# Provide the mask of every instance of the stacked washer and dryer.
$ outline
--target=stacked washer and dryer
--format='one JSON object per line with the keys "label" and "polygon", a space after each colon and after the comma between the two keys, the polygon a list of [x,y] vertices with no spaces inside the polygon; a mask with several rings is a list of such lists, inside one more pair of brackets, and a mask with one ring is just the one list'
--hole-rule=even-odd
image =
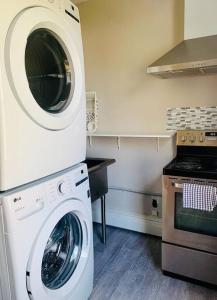
{"label": "stacked washer and dryer", "polygon": [[27,299],[42,300],[86,300],[91,293],[93,282],[93,258],[92,221],[88,174],[86,165],[81,163],[85,158],[86,139],[84,67],[79,15],[78,9],[68,0],[9,0],[1,4],[0,51],[0,271],[0,300],[23,300]]}

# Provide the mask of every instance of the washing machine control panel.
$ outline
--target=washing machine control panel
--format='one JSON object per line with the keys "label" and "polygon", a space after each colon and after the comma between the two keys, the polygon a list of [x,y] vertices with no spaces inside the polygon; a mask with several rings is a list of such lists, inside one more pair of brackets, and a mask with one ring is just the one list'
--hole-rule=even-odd
{"label": "washing machine control panel", "polygon": [[58,192],[63,195],[67,194],[67,191],[68,193],[70,189],[68,188],[70,187],[67,183],[66,181],[61,181],[63,182],[58,183],[58,187],[56,188],[58,188]]}
{"label": "washing machine control panel", "polygon": [[[87,184],[85,183],[88,182],[88,176],[87,169],[85,170],[86,166],[84,167],[81,166],[76,172],[69,173],[52,179],[41,183],[35,186],[32,186],[26,189],[16,193],[10,196],[10,202],[17,218],[17,219],[21,220],[26,218],[44,209],[50,209],[51,206],[55,206],[58,203],[72,197],[76,197],[76,191],[79,190],[79,194],[81,189],[83,190],[83,184]],[[89,186],[88,184],[87,190],[89,190]]]}
{"label": "washing machine control panel", "polygon": [[45,204],[44,196],[42,192],[41,194],[38,189],[33,189],[29,190],[30,189],[23,191],[12,196],[11,202],[12,204],[13,209],[16,215],[17,219],[21,220],[26,218],[30,216],[43,209]]}
{"label": "washing machine control panel", "polygon": [[79,168],[76,172],[72,173],[69,173],[58,178],[51,180],[48,182],[46,184],[47,202],[49,203],[53,203],[56,201],[61,201],[67,198],[72,198],[76,191],[76,189],[80,189],[83,183],[87,181],[88,181],[88,175],[87,171],[83,168]]}
{"label": "washing machine control panel", "polygon": [[69,176],[63,176],[63,177],[52,180],[46,183],[46,187],[47,201],[49,203],[53,203],[57,201],[61,201],[66,198],[71,196],[73,191],[73,182],[74,184],[73,178],[72,178]]}

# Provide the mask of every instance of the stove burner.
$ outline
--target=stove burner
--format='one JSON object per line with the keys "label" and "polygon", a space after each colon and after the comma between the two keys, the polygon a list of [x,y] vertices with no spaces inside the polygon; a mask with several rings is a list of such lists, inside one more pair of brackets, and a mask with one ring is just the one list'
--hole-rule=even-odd
{"label": "stove burner", "polygon": [[207,174],[209,173],[211,177],[217,177],[217,158],[213,157],[205,157],[177,156],[171,163],[164,168],[164,174],[179,175],[191,177],[197,177],[206,178]]}
{"label": "stove burner", "polygon": [[[211,139],[205,139],[199,146],[191,144],[187,139],[185,144],[181,143],[182,144],[177,143],[177,155],[168,165],[164,167],[163,172],[164,175],[170,175],[174,176],[195,178],[212,179],[217,180],[217,138],[215,141]],[[193,132],[188,133],[193,136],[197,136],[197,141],[200,140],[199,138],[203,132],[191,131]],[[181,140],[180,136],[183,136],[184,132],[178,132],[177,142]],[[205,136],[208,134],[205,131]]]}
{"label": "stove burner", "polygon": [[178,162],[175,166],[176,169],[192,170],[199,170],[203,169],[202,165],[201,164],[192,162],[193,163],[185,162]]}
{"label": "stove burner", "polygon": [[201,160],[200,159],[190,158],[185,158],[181,160],[177,160],[174,165],[174,166],[176,169],[191,170],[202,170],[203,168],[203,164]]}

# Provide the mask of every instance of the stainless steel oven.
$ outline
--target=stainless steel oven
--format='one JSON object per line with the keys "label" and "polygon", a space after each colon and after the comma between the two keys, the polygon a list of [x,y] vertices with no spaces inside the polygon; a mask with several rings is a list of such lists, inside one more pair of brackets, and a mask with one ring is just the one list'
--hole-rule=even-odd
{"label": "stainless steel oven", "polygon": [[[213,148],[189,147],[187,148],[182,146],[178,151],[177,157],[167,166],[164,168],[163,185],[163,219],[162,242],[162,271],[180,275],[217,285],[217,206],[210,212],[202,210],[183,207],[183,183],[189,183],[213,186],[217,187],[217,148]],[[178,142],[182,134],[178,133]]]}
{"label": "stainless steel oven", "polygon": [[210,212],[187,208],[183,208],[183,183],[188,182],[192,183],[214,185],[217,187],[217,181],[203,179],[199,180],[195,178],[190,179],[188,178],[165,176],[163,180],[164,191],[163,213],[164,222],[163,223],[163,241],[173,243],[175,244],[210,252],[217,254],[217,208],[216,206],[212,212]]}

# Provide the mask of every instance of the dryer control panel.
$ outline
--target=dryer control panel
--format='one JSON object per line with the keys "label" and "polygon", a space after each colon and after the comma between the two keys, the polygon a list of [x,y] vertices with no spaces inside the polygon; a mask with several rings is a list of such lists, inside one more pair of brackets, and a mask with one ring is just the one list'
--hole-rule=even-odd
{"label": "dryer control panel", "polygon": [[37,0],[43,5],[44,3],[44,6],[49,6],[47,7],[52,8],[55,10],[59,11],[64,14],[66,14],[79,23],[80,22],[79,11],[77,7],[69,0]]}
{"label": "dryer control panel", "polygon": [[79,11],[77,7],[76,6],[72,4],[72,2],[68,0],[64,0],[64,5],[65,13],[75,21],[78,23],[80,23]]}

